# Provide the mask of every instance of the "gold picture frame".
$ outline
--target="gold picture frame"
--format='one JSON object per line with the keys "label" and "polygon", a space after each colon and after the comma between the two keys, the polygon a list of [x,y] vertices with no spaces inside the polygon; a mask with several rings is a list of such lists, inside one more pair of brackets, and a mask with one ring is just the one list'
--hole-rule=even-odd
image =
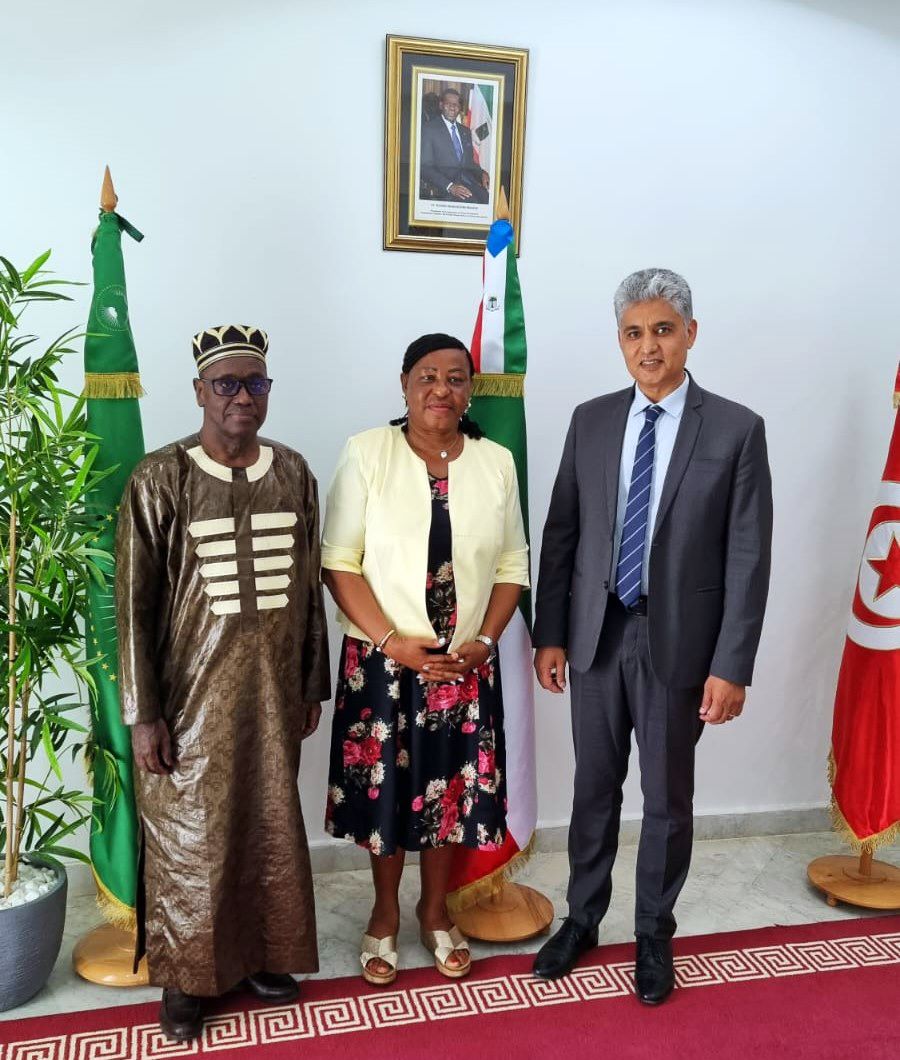
{"label": "gold picture frame", "polygon": [[494,218],[501,187],[506,191],[518,248],[521,222],[528,50],[388,35],[386,41],[384,192],[384,250],[482,254],[487,231]]}

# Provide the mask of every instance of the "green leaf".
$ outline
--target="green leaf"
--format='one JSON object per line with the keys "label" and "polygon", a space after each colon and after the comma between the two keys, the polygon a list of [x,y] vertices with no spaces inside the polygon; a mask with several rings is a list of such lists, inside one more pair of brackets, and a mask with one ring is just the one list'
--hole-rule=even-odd
{"label": "green leaf", "polygon": [[63,781],[62,771],[53,747],[50,727],[46,720],[42,723],[41,732],[41,742],[51,768],[60,781]]}
{"label": "green leaf", "polygon": [[49,259],[51,255],[51,250],[48,250],[34,260],[22,274],[22,278],[23,284],[28,284],[29,282]]}
{"label": "green leaf", "polygon": [[13,285],[18,291],[22,291],[23,287],[22,279],[13,264],[6,258],[0,255],[0,260],[6,269],[10,279]]}
{"label": "green leaf", "polygon": [[61,827],[64,817],[63,813],[59,813],[54,815],[46,811],[41,814],[50,818],[50,824],[45,830],[42,835],[42,841],[47,842],[51,840]]}
{"label": "green leaf", "polygon": [[20,636],[20,641],[18,647],[18,651],[15,667],[18,673],[20,682],[26,680],[31,676],[32,670],[32,650],[31,646],[25,638]]}
{"label": "green leaf", "polygon": [[51,723],[52,727],[88,734],[91,730],[80,724],[59,716],[53,716]]}
{"label": "green leaf", "polygon": [[16,582],[16,591],[27,595],[37,600],[55,614],[59,615],[61,612],[57,605],[44,593],[37,589],[33,586]]}
{"label": "green leaf", "polygon": [[32,285],[37,287],[50,286],[75,286],[82,287],[90,285],[85,281],[75,281],[56,278],[57,279],[41,279],[38,284]]}
{"label": "green leaf", "polygon": [[50,390],[50,395],[53,401],[55,416],[55,423],[58,428],[62,428],[65,421],[60,395],[59,389],[53,386]]}
{"label": "green leaf", "polygon": [[86,864],[90,864],[90,858],[82,852],[73,848],[52,844],[48,846],[39,846],[35,848],[35,852],[38,852],[55,860],[53,856],[69,858]]}
{"label": "green leaf", "polygon": [[45,425],[52,434],[47,438],[47,444],[53,444],[53,434],[58,432],[59,424],[57,420],[51,417],[46,408],[42,404],[36,403],[30,403],[31,412]]}
{"label": "green leaf", "polygon": [[82,495],[85,482],[93,464],[96,459],[99,452],[99,447],[93,446],[87,453],[76,478],[69,490],[69,498],[73,500],[80,498]]}
{"label": "green leaf", "polygon": [[17,303],[26,303],[34,301],[74,301],[71,297],[60,292],[39,290],[34,288],[30,288],[16,299]]}

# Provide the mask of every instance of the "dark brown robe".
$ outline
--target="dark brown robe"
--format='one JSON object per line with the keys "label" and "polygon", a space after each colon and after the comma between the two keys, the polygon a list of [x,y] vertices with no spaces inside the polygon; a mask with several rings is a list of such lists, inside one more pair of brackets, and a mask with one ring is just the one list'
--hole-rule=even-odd
{"label": "dark brown robe", "polygon": [[233,470],[211,461],[194,436],[149,454],[134,471],[121,502],[116,549],[116,589],[122,714],[126,725],[165,718],[173,735],[177,764],[165,777],[137,770],[136,791],[143,832],[143,922],[151,983],[207,997],[220,994],[254,971],[313,973],[318,967],[311,868],[297,785],[305,705],[330,698],[326,628],[319,572],[317,484],[302,456],[286,447],[261,440],[260,460],[252,468]]}

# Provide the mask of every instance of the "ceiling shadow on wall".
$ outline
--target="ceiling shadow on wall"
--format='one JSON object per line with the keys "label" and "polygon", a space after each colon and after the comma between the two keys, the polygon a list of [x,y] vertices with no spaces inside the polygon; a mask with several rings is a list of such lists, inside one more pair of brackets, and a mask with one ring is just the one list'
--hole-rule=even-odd
{"label": "ceiling shadow on wall", "polygon": [[803,8],[809,8],[840,20],[858,25],[880,34],[900,39],[900,4],[895,0],[786,0],[787,3]]}

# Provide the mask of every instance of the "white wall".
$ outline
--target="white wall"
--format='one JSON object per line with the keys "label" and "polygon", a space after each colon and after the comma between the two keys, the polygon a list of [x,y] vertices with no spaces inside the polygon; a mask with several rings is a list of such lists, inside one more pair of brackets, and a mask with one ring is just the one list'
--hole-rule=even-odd
{"label": "white wall", "polygon": [[[823,805],[832,698],[850,590],[892,422],[890,394],[898,353],[894,282],[898,242],[896,101],[900,93],[898,24],[891,0],[848,5],[745,0],[715,3],[638,0],[477,5],[477,22],[450,26],[438,6],[410,2],[214,2],[122,4],[85,0],[80,4],[36,3],[4,15],[0,252],[22,263],[49,245],[61,275],[89,280],[89,241],[104,162],[111,164],[124,214],[148,234],[142,246],[126,245],[130,305],[148,397],[143,405],[147,442],[152,448],[195,428],[189,336],[200,327],[232,320],[257,322],[269,330],[275,384],[267,433],[304,451],[325,488],[345,435],[397,414],[399,358],[408,341],[423,331],[446,330],[469,338],[479,291],[479,259],[381,251],[384,33],[460,38],[530,47],[521,273],[530,348],[528,391],[532,528],[538,542],[568,417],[577,401],[626,384],[609,304],[614,286],[630,270],[657,263],[683,271],[693,286],[700,333],[689,363],[701,385],[753,406],[766,417],[777,500],[773,586],[754,687],[742,721],[704,735],[699,754],[698,812]],[[541,694],[538,701],[540,809],[546,823],[568,818],[572,761],[567,703]],[[305,751],[302,788],[311,837],[319,838],[327,755],[327,723]],[[87,289],[71,312],[55,311],[59,330],[86,317]],[[631,777],[624,811],[640,810],[639,789]]]}

